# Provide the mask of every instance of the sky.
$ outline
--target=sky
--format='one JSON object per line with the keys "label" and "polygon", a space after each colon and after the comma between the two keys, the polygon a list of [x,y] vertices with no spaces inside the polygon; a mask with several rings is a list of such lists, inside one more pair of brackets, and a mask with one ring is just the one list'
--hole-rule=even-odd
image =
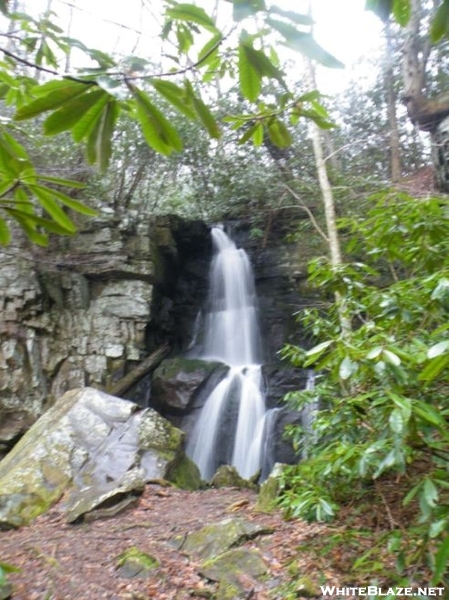
{"label": "sky", "polygon": [[[130,0],[114,2],[110,0],[51,0],[51,7],[62,19],[66,19],[71,11],[73,19],[72,36],[80,39],[88,46],[97,48],[108,52],[115,51],[125,54],[153,54],[158,52],[157,33],[160,29],[159,0]],[[318,69],[317,77],[320,89],[327,94],[337,92],[347,85],[351,77],[357,76],[355,67],[362,57],[371,56],[381,43],[381,22],[375,15],[364,10],[365,0],[312,0],[312,8],[315,21],[314,35],[320,44],[345,64],[345,70],[322,68]],[[303,13],[307,12],[308,0],[273,0],[273,3],[285,9]],[[49,0],[25,0],[32,10],[46,10]],[[216,0],[197,0],[203,7],[213,9]]]}

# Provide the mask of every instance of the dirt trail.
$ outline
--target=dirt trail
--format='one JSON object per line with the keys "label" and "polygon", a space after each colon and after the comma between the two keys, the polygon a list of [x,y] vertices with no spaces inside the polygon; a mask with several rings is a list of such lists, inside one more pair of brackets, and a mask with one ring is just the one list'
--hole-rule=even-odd
{"label": "dirt trail", "polygon": [[[326,526],[284,520],[279,512],[265,514],[255,510],[256,494],[250,490],[224,489],[213,489],[197,492],[189,492],[150,484],[137,502],[116,516],[77,525],[66,525],[59,505],[35,521],[31,526],[17,530],[0,532],[0,560],[21,567],[21,572],[8,575],[13,587],[13,600],[144,600],[151,598],[177,600],[189,599],[193,597],[213,598],[216,584],[201,577],[198,572],[199,564],[170,545],[170,540],[233,515],[273,528],[274,533],[245,542],[245,546],[259,548],[267,566],[269,575],[266,581],[248,590],[248,598],[279,600],[285,597],[281,591],[276,591],[277,585],[292,579],[292,573],[300,572],[322,585],[322,574],[316,573],[316,568],[297,548],[307,540],[326,533]],[[158,558],[160,566],[146,579],[126,579],[117,573],[117,556],[132,546]],[[335,574],[327,573],[326,582],[331,584]]]}

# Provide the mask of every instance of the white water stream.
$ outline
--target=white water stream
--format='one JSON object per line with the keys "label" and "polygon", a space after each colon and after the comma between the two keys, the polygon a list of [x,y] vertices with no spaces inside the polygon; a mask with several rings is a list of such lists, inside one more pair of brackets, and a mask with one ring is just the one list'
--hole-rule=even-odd
{"label": "white water stream", "polygon": [[221,228],[213,228],[212,237],[214,252],[210,275],[210,286],[207,310],[205,318],[205,341],[201,359],[220,361],[230,366],[228,374],[216,387],[207,399],[187,446],[187,453],[199,467],[203,479],[209,480],[220,465],[225,463],[234,466],[242,477],[249,478],[256,474],[262,466],[266,417],[270,411],[266,412],[261,369],[262,345],[257,316],[257,302],[252,269],[245,251],[237,247]]}

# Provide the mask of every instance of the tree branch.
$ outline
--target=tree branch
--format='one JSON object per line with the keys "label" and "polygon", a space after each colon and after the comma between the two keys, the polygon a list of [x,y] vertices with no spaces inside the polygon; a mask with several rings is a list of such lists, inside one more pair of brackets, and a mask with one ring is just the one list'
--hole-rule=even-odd
{"label": "tree branch", "polygon": [[[313,214],[309,208],[301,203],[297,205],[297,206],[305,211],[309,217],[314,227],[321,237],[328,243],[329,239],[325,232],[321,228],[317,222]],[[287,184],[283,184],[283,186],[298,202],[302,202],[300,198]]]}
{"label": "tree branch", "polygon": [[17,62],[29,67],[55,76],[89,85],[95,84],[96,86],[96,81],[92,80],[81,79],[74,76],[62,74],[52,69],[49,69],[20,57],[6,49],[0,46],[0,52],[16,61]]}

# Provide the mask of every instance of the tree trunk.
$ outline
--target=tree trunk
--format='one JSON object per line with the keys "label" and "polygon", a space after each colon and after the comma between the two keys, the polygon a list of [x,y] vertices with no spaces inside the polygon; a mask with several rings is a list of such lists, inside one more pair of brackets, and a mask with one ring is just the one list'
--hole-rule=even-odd
{"label": "tree trunk", "polygon": [[170,350],[168,343],[161,346],[149,356],[140,363],[132,370],[107,390],[108,393],[115,396],[121,396],[140,380],[148,373],[156,368]]}
{"label": "tree trunk", "polygon": [[444,94],[432,99],[427,98],[425,92],[425,77],[427,61],[431,50],[431,43],[429,34],[423,36],[421,31],[422,17],[422,0],[411,0],[411,17],[406,28],[406,40],[404,46],[403,75],[404,91],[404,102],[411,120],[419,129],[430,133],[432,141],[432,152],[435,174],[435,182],[440,191],[449,192],[449,96]]}
{"label": "tree trunk", "polygon": [[[332,189],[328,176],[324,154],[320,128],[313,121],[310,125],[313,148],[319,183],[323,201],[327,234],[329,249],[330,262],[333,268],[338,268],[343,263],[337,224],[335,205]],[[335,292],[335,297],[338,307],[340,324],[342,335],[346,335],[351,329],[351,323],[348,316],[347,305],[344,297],[339,292]],[[307,60],[308,74],[312,89],[316,89],[316,80],[314,67],[311,60]]]}
{"label": "tree trunk", "polygon": [[385,24],[386,50],[386,65],[385,82],[387,93],[387,109],[389,125],[390,170],[391,182],[397,182],[401,179],[402,173],[402,165],[398,125],[396,110],[396,105],[397,99],[394,87],[393,58],[392,36],[389,19]]}

